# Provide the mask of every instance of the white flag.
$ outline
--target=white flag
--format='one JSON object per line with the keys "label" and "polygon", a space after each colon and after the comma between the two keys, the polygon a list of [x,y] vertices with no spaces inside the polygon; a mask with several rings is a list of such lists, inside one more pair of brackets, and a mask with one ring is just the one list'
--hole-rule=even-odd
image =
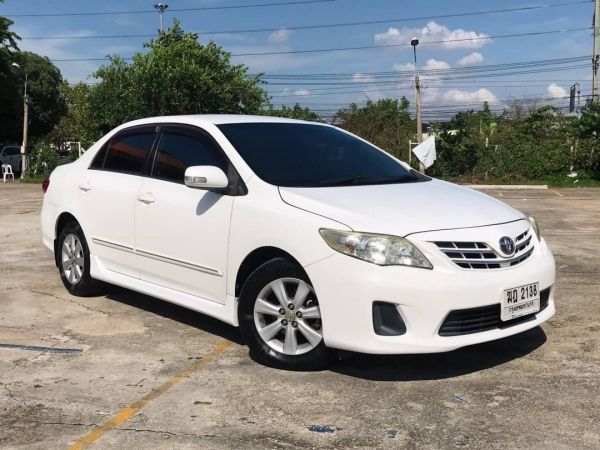
{"label": "white flag", "polygon": [[429,168],[433,164],[436,159],[435,136],[431,136],[425,140],[425,141],[414,148],[413,152],[425,168]]}

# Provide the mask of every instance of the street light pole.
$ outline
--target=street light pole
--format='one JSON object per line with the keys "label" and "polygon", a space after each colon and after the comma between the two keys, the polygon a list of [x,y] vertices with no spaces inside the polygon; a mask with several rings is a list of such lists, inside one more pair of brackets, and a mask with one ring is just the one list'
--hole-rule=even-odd
{"label": "street light pole", "polygon": [[[419,43],[419,41],[416,37],[411,40],[411,44],[413,47],[414,56],[415,86],[415,105],[416,111],[417,133],[417,143],[422,143],[422,119],[421,96],[421,86],[418,71],[417,60],[417,56],[416,49]],[[421,173],[425,171],[424,165],[420,162],[419,164]]]}
{"label": "street light pole", "polygon": [[598,89],[598,77],[600,42],[599,44],[600,34],[599,24],[600,18],[600,0],[595,0],[593,22],[593,38],[592,81],[592,99],[597,101],[599,92]]}
{"label": "street light pole", "polygon": [[27,169],[26,158],[26,153],[28,142],[28,130],[29,114],[28,112],[29,100],[27,92],[28,84],[28,75],[25,69],[24,69],[18,64],[13,62],[12,66],[20,70],[24,73],[25,83],[24,81],[23,108],[24,109],[23,116],[23,132],[21,152],[21,175],[20,177],[22,180]]}
{"label": "street light pole", "polygon": [[163,16],[165,11],[168,7],[168,4],[158,3],[154,4],[154,8],[159,11],[160,21],[160,31],[162,34],[163,30]]}

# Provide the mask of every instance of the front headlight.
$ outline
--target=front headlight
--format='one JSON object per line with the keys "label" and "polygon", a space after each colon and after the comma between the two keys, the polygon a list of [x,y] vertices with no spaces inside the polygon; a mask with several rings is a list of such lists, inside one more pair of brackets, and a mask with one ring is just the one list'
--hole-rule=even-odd
{"label": "front headlight", "polygon": [[382,266],[393,265],[402,265],[432,269],[433,267],[421,251],[406,239],[401,237],[368,233],[360,233],[326,229],[320,229],[320,234],[328,245],[333,249],[341,253]]}
{"label": "front headlight", "polygon": [[528,220],[538,239],[539,240],[541,240],[541,235],[538,224],[534,217],[530,216],[528,216]]}

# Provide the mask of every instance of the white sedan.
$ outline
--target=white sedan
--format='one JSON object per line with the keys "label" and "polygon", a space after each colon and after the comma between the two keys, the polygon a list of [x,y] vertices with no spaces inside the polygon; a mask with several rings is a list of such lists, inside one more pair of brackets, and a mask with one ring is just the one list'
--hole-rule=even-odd
{"label": "white sedan", "polygon": [[58,167],[44,185],[45,193],[41,219],[44,244],[52,250],[63,282],[71,294],[85,296],[99,293],[101,281],[129,288],[209,315],[238,327],[256,360],[274,366],[295,369],[313,369],[325,366],[333,349],[382,354],[441,352],[512,335],[540,325],[554,314],[555,266],[553,256],[533,219],[487,195],[422,175],[361,138],[329,125],[276,118],[226,115],[154,117],[127,123],[110,132],[73,163]]}

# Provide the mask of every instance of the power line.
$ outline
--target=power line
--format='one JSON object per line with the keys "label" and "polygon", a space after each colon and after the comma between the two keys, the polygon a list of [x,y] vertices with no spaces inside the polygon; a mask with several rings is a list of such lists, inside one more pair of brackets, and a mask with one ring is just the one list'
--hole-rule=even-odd
{"label": "power line", "polygon": [[[301,5],[323,3],[331,3],[339,0],[295,0],[293,1],[246,4],[201,7],[191,8],[170,9],[169,12],[183,12],[200,11],[219,10],[242,9],[278,6]],[[5,15],[5,17],[15,18],[22,17],[52,17],[75,16],[99,16],[129,14],[155,14],[154,10],[127,10],[125,11],[107,11],[85,12],[69,13],[65,12],[61,13],[42,13],[20,14],[13,14]]]}
{"label": "power line", "polygon": [[[451,81],[460,81],[464,82],[493,77],[505,77],[509,76],[542,73],[565,71],[569,71],[587,67],[586,63],[571,65],[567,67],[548,67],[532,68],[527,70],[495,71],[487,73],[479,73],[455,75],[451,74],[438,76],[434,79],[428,79],[428,76],[424,76],[424,82],[433,84]],[[292,82],[286,81],[280,82],[266,81],[269,86],[344,86],[348,87],[361,85],[374,86],[395,85],[399,83],[409,81],[409,76],[404,76],[393,79],[385,80],[374,80],[370,82],[335,81],[315,82],[309,81],[305,82],[301,81],[296,81]]]}
{"label": "power line", "polygon": [[[407,22],[448,18],[464,17],[482,15],[490,15],[504,13],[529,11],[567,6],[571,6],[590,3],[593,1],[587,0],[571,2],[548,4],[524,7],[500,9],[480,11],[468,11],[460,13],[443,14],[437,15],[388,19],[382,19],[366,21],[349,22],[322,24],[287,26],[282,26],[271,28],[258,28],[242,29],[220,30],[198,31],[194,33],[200,35],[210,35],[244,33],[257,33],[278,31],[282,29],[293,31],[350,27],[390,23]],[[129,34],[95,35],[55,36],[30,36],[20,37],[24,40],[41,40],[54,39],[58,40],[81,39],[142,38],[155,37],[155,33],[151,34]],[[196,7],[191,9],[171,9],[170,12],[179,11],[191,11],[198,10]]]}
{"label": "power line", "polygon": [[[232,57],[251,56],[259,56],[312,53],[325,52],[349,51],[370,50],[368,49],[403,47],[407,46],[411,43],[402,43],[400,44],[392,44],[334,48],[322,49],[312,49],[288,51],[280,51],[230,54]],[[592,30],[591,27],[582,27],[580,28],[575,28],[523,33],[517,33],[491,36],[430,41],[421,42],[420,45],[428,45],[443,44],[451,42],[457,42],[486,40],[519,37],[544,35],[569,32]],[[57,62],[99,61],[105,61],[108,59],[106,58],[75,58],[53,59],[50,61]],[[124,57],[123,60],[132,60],[132,57]]]}
{"label": "power line", "polygon": [[[234,57],[245,56],[258,56],[275,55],[294,54],[311,53],[328,52],[347,51],[368,50],[380,48],[407,47],[411,43],[401,43],[399,44],[391,44],[334,48],[322,49],[313,49],[289,51],[281,51],[261,52],[230,54]],[[476,41],[507,38],[544,35],[570,32],[591,30],[593,27],[582,27],[580,28],[574,28],[534,32],[509,34],[477,37],[429,41],[421,41],[418,45],[427,45],[444,44],[450,42]]]}
{"label": "power line", "polygon": [[[449,73],[478,72],[502,69],[529,67],[564,64],[585,61],[589,59],[591,55],[582,55],[572,57],[522,61],[517,61],[494,64],[451,67],[440,69],[420,69],[419,73],[437,75]],[[414,70],[405,71],[396,70],[392,71],[368,72],[339,73],[316,73],[294,74],[264,74],[264,78],[271,79],[323,79],[327,80],[341,78],[345,79],[352,78],[355,83],[362,80],[354,78],[357,76],[378,78],[401,75],[414,76]]]}

